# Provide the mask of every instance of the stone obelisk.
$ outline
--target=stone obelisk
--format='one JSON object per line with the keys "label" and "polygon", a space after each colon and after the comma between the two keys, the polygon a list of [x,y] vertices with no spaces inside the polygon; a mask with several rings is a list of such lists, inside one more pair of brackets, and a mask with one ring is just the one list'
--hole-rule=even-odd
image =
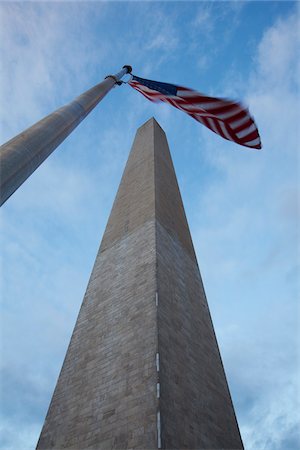
{"label": "stone obelisk", "polygon": [[165,133],[153,118],[138,129],[107,225],[75,327],[38,444],[38,449],[195,449],[242,449],[243,447],[215,335]]}

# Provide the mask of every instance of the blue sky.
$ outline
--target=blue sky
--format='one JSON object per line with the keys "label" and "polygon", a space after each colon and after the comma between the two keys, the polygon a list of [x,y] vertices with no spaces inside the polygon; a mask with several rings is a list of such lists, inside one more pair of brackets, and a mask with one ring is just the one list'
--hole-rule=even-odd
{"label": "blue sky", "polygon": [[1,209],[1,244],[2,251],[1,284],[1,449],[31,449],[35,447],[84,293],[96,254],[136,129],[153,115],[167,134],[225,368],[245,447],[250,450],[274,450],[299,449],[299,307],[297,303],[299,270],[299,104],[298,93],[299,11],[297,2],[257,2],[39,2],[1,3],[1,142],[5,141],[100,81],[108,74],[117,72],[124,64],[131,64],[138,76],[184,85],[208,94],[243,99],[256,119],[263,142],[263,151],[252,151],[223,140],[181,112],[166,105],[152,104],[128,86],[116,87]]}

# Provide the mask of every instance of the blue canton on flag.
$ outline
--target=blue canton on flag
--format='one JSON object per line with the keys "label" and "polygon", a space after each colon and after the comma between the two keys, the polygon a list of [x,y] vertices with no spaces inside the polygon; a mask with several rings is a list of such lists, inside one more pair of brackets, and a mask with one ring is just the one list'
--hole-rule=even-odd
{"label": "blue canton on flag", "polygon": [[177,86],[176,86],[172,84],[159,82],[145,79],[141,78],[138,77],[133,75],[132,80],[136,81],[140,84],[154,91],[160,92],[161,94],[168,95],[176,96],[177,92]]}

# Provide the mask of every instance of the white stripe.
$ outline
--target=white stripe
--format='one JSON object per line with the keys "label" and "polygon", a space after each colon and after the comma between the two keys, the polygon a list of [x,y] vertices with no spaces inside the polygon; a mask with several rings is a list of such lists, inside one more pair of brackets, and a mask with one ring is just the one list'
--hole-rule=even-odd
{"label": "white stripe", "polygon": [[216,127],[214,119],[210,118],[207,118],[207,120],[209,123],[211,127],[215,133],[219,134],[219,132]]}
{"label": "white stripe", "polygon": [[227,139],[232,141],[233,140],[231,136],[229,134],[226,128],[224,123],[220,121],[221,122],[218,122],[221,128],[224,135]]}
{"label": "white stripe", "polygon": [[243,145],[247,145],[252,146],[258,145],[260,143],[260,139],[259,137],[255,139],[254,140],[243,143]]}
{"label": "white stripe", "polygon": [[230,126],[233,130],[237,128],[245,123],[249,120],[249,117],[246,113],[246,116],[236,121],[231,122],[230,125]]}
{"label": "white stripe", "polygon": [[246,129],[241,131],[237,133],[236,134],[239,139],[241,139],[248,135],[257,129],[256,128],[256,127],[254,123],[253,122],[251,126],[246,128]]}
{"label": "white stripe", "polygon": [[159,400],[160,396],[160,383],[157,383],[157,397]]}

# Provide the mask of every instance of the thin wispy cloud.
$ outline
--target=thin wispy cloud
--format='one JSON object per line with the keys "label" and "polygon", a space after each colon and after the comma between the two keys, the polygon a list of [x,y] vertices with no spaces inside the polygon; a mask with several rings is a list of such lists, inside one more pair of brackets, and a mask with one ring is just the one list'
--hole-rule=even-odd
{"label": "thin wispy cloud", "polygon": [[[1,60],[9,63],[9,67],[2,67],[1,82],[2,86],[1,93],[2,106],[7,112],[4,117],[3,135],[4,140],[26,127],[61,105],[58,101],[68,101],[81,90],[84,85],[88,88],[88,81],[92,70],[108,56],[109,48],[95,47],[95,39],[87,24],[97,17],[105,16],[105,3],[99,3],[93,18],[89,6],[82,8],[80,3],[53,3],[48,4],[25,2],[27,3],[1,3]],[[79,39],[81,33],[85,35],[85,39]],[[13,86],[13,89],[8,89],[4,86]],[[57,89],[60,85],[59,96]]]}
{"label": "thin wispy cloud", "polygon": [[[236,381],[237,392],[233,396],[241,406],[241,432],[248,449],[296,449],[300,442],[297,427],[299,420],[299,403],[298,358],[299,330],[296,279],[287,275],[296,271],[299,260],[296,253],[295,245],[299,240],[299,206],[297,136],[297,119],[298,101],[295,89],[297,68],[297,33],[298,21],[296,13],[287,17],[281,18],[265,32],[253,57],[255,64],[248,78],[238,87],[243,90],[260,129],[264,147],[261,153],[224,153],[224,145],[216,139],[211,139],[207,132],[202,134],[211,163],[222,175],[222,182],[216,181],[202,195],[198,210],[206,211],[205,220],[200,216],[194,234],[199,255],[203,261],[202,268],[209,287],[208,296],[212,305],[217,334],[222,342],[221,348],[226,367],[231,367],[229,377]],[[223,285],[224,293],[220,295],[218,286],[214,284],[215,273],[206,274],[206,264],[218,261],[217,267],[218,285]],[[219,325],[220,315],[227,316],[228,326]],[[240,312],[238,323],[231,315],[234,308]],[[237,286],[244,286],[239,296]],[[217,153],[212,150],[221,147]],[[276,77],[276,68],[280,68]]]}

